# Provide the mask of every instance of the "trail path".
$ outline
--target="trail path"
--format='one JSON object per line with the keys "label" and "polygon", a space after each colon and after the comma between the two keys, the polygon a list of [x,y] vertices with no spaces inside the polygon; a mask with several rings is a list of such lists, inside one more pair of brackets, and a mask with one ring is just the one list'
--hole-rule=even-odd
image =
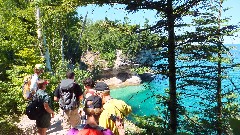
{"label": "trail path", "polygon": [[[60,114],[56,114],[51,120],[51,125],[49,129],[47,131],[47,135],[65,135],[67,134],[67,130],[63,130],[61,126],[61,122],[62,116]],[[35,133],[33,132],[36,132],[35,124],[35,120],[31,120],[25,115],[24,114],[21,118],[21,121],[18,123],[17,124],[18,127],[23,130],[26,135],[31,135]]]}
{"label": "trail path", "polygon": [[[54,117],[54,118],[51,119],[51,125],[49,129],[47,131],[47,135],[65,135],[67,134],[67,130],[63,130],[62,126],[61,125],[62,118],[61,113],[56,113]],[[36,129],[35,122],[36,124],[35,120],[31,120],[25,115],[24,114],[21,118],[19,123],[16,123],[19,129],[23,130],[24,134],[25,135],[35,135],[36,133]],[[131,122],[127,120],[124,125],[125,125],[125,130],[128,131],[130,132],[128,133],[133,133],[137,134],[142,132],[145,130],[136,126]]]}

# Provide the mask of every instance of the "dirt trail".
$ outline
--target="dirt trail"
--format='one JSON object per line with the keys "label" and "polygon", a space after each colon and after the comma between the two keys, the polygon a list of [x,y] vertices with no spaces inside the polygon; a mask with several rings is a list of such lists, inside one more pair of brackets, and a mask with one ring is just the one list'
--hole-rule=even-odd
{"label": "dirt trail", "polygon": [[[51,120],[51,125],[49,129],[47,131],[47,135],[65,135],[67,134],[67,130],[63,130],[61,126],[61,122],[62,116],[60,114],[56,114]],[[24,115],[21,117],[21,121],[18,123],[17,124],[18,127],[24,131],[24,134],[29,135],[33,135],[36,130],[35,124],[35,120],[31,120],[25,115]]]}

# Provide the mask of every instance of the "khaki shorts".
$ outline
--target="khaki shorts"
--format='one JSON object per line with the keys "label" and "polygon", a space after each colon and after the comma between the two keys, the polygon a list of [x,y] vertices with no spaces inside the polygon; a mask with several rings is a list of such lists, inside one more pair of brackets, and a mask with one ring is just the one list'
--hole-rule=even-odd
{"label": "khaki shorts", "polygon": [[79,113],[78,112],[78,108],[77,108],[73,110],[65,110],[63,114],[63,118],[62,125],[63,129],[69,129],[76,126],[81,123],[81,118]]}

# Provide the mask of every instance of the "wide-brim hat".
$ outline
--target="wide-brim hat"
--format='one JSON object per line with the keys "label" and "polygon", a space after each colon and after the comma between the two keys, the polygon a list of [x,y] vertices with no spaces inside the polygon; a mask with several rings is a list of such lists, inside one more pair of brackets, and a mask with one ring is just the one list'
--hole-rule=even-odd
{"label": "wide-brim hat", "polygon": [[44,65],[42,64],[37,64],[35,65],[35,69],[41,70],[39,69],[44,69]]}
{"label": "wide-brim hat", "polygon": [[110,90],[108,85],[104,82],[97,82],[95,86],[95,90],[100,91]]}

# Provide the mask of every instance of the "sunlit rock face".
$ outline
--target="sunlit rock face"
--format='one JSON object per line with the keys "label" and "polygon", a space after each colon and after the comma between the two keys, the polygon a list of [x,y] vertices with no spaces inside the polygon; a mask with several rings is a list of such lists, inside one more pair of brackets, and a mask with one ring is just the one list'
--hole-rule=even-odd
{"label": "sunlit rock face", "polygon": [[138,85],[142,83],[142,79],[146,81],[146,78],[148,82],[150,78],[144,74],[145,75],[140,75],[140,76],[135,73],[131,72],[132,71],[130,69],[134,66],[138,66],[145,63],[151,64],[151,60],[153,56],[151,51],[146,51],[140,52],[136,60],[134,61],[139,64],[133,64],[129,61],[127,57],[124,56],[121,50],[117,50],[116,53],[116,59],[113,66],[111,68],[107,66],[107,61],[103,60],[101,60],[98,53],[89,52],[89,51],[85,53],[81,59],[88,67],[88,70],[92,71],[93,67],[97,65],[95,64],[98,63],[98,64],[101,69],[98,79],[99,81],[103,81],[107,83],[110,87],[111,88],[115,88],[133,85]]}

